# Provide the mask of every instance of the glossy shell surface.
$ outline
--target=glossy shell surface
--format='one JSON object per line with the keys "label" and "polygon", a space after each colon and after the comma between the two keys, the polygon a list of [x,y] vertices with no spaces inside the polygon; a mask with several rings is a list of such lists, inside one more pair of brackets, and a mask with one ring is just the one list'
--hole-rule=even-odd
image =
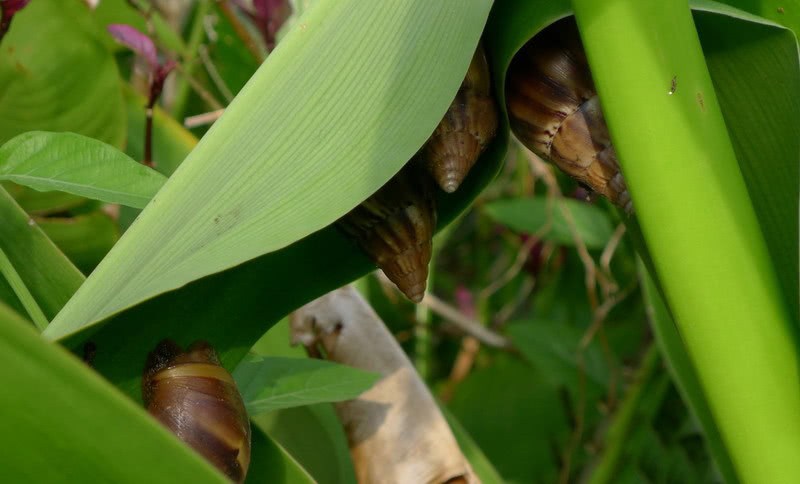
{"label": "glossy shell surface", "polygon": [[525,146],[541,157],[556,164],[560,169],[630,213],[633,208],[612,144],[574,18],[570,17],[556,22],[535,36],[515,55],[508,72],[506,88],[507,104],[512,131]]}
{"label": "glossy shell surface", "polygon": [[235,482],[243,482],[250,462],[250,429],[249,420],[241,397],[231,375],[220,364],[215,352],[206,342],[196,342],[185,351],[172,341],[164,339],[148,357],[142,384],[143,399],[148,412],[226,475]]}

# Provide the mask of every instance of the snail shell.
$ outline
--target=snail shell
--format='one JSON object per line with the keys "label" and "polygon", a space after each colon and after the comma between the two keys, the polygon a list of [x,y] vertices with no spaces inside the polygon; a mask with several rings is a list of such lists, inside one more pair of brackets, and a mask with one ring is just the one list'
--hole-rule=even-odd
{"label": "snail shell", "polygon": [[428,267],[431,258],[433,233],[436,225],[436,212],[433,194],[433,182],[416,161],[412,160],[394,177],[365,201],[339,220],[339,226],[358,243],[391,281],[412,301],[421,302],[427,285]]}
{"label": "snail shell", "polygon": [[574,18],[570,17],[553,24],[535,36],[515,55],[508,72],[506,95],[511,127],[516,137],[528,148],[543,158],[552,161],[564,172],[609,199],[628,213],[632,213],[632,203],[613,148]]}
{"label": "snail shell", "polygon": [[428,170],[442,189],[450,194],[455,191],[496,133],[498,122],[498,116],[495,102],[491,95],[490,84],[490,73],[483,48],[479,45],[473,56],[465,78],[455,98],[445,115],[424,147],[422,155]]}
{"label": "snail shell", "polygon": [[250,426],[243,402],[232,377],[221,365],[214,350],[206,342],[195,342],[185,352],[171,340],[164,340],[149,354],[142,382],[143,399],[148,412],[235,482],[244,482],[250,459]]}

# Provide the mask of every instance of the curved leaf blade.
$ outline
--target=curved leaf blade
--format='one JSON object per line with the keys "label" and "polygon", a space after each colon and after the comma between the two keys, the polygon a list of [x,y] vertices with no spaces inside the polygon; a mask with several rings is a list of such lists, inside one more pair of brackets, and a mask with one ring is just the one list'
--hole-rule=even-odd
{"label": "curved leaf blade", "polygon": [[379,379],[381,375],[321,360],[298,358],[264,357],[252,355],[238,365],[233,374],[235,380],[245,402],[249,415],[254,416],[260,413],[281,409],[320,403],[344,401],[355,398],[368,389]]}
{"label": "curved leaf blade", "polygon": [[0,147],[0,180],[7,180],[42,191],[56,190],[111,203],[116,203],[137,208],[143,208],[167,180],[163,175],[135,161],[117,149],[98,140],[73,133],[28,132],[17,136]]}
{"label": "curved leaf blade", "polygon": [[317,4],[277,48],[148,207],[45,332],[48,338],[62,337],[143,300],[266,253],[273,252],[332,223],[387,181],[421,146],[447,108],[467,67],[491,2],[482,0],[468,9],[454,9],[440,2],[382,2],[350,0]]}

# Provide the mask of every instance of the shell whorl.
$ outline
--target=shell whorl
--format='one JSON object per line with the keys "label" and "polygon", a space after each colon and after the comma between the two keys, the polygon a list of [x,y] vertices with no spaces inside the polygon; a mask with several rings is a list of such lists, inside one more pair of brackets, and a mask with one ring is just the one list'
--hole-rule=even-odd
{"label": "shell whorl", "polygon": [[442,189],[449,193],[454,192],[462,182],[471,168],[485,149],[496,133],[498,122],[497,108],[491,94],[490,75],[484,51],[479,45],[473,56],[465,78],[459,90],[443,118],[423,148],[422,156],[428,170]]}
{"label": "shell whorl", "polygon": [[427,285],[428,266],[431,258],[432,239],[436,224],[436,212],[432,181],[413,159],[394,177],[365,201],[339,220],[339,226],[356,241],[392,282],[412,301],[421,302]]}
{"label": "shell whorl", "polygon": [[564,172],[609,199],[628,213],[632,212],[632,203],[616,157],[574,19],[568,18],[555,23],[535,36],[515,56],[508,71],[506,91],[508,109],[512,131],[523,144],[541,157],[554,163]]}
{"label": "shell whorl", "polygon": [[163,340],[148,357],[142,384],[143,399],[148,412],[232,480],[239,483],[244,481],[250,461],[250,425],[244,404],[231,375],[221,366],[214,350],[206,342],[196,342],[184,352],[178,345],[169,340]]}

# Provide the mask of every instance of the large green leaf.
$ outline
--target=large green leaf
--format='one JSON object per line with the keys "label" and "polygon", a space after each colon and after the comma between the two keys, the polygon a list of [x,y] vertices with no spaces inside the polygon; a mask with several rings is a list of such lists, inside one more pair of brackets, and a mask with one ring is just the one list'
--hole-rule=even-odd
{"label": "large green leaf", "polygon": [[[795,94],[800,86],[800,64],[795,36],[791,32],[768,23],[751,22],[745,23],[739,18],[752,18],[743,14],[723,16],[700,10],[694,16],[715,89],[740,166],[786,300],[793,317],[800,324],[798,273],[798,202],[800,195],[800,100]],[[754,135],[753,126],[758,126],[758,135]]]}
{"label": "large green leaf", "polygon": [[[321,3],[307,13],[300,27],[290,32],[162,190],[45,333],[51,338],[61,337],[151,297],[258,256],[278,250],[330,224],[382,185],[418,150],[444,113],[461,81],[487,15],[489,2],[485,0],[469,9],[453,9],[437,2],[394,2],[377,4],[363,0]],[[497,164],[478,169],[441,215],[446,222],[488,181]]]}
{"label": "large green leaf", "polygon": [[651,327],[655,336],[656,343],[667,364],[669,370],[684,401],[701,424],[704,432],[705,441],[726,481],[731,484],[738,482],[729,456],[726,452],[717,425],[714,420],[695,369],[685,352],[681,338],[665,304],[652,279],[640,264],[641,279]]}
{"label": "large green leaf", "polygon": [[48,482],[52,483],[97,482],[131,483],[152,482],[226,482],[224,477],[156,422],[87,366],[56,345],[44,342],[31,328],[11,318],[0,316],[0,377],[8,390],[0,392],[0,410],[15,417],[0,419],[0,432],[13,440],[7,440],[0,455],[0,465],[5,482]]}
{"label": "large green leaf", "polygon": [[[653,4],[631,0],[619,0],[607,9],[592,1],[573,0],[578,22],[610,132],[636,209],[636,215],[659,283],[700,380],[736,471],[743,481],[791,482],[800,479],[800,463],[790,449],[800,447],[800,379],[797,349],[791,330],[793,317],[789,316],[759,220],[735,153],[687,4],[678,0]],[[796,67],[796,45],[787,57]],[[796,86],[784,92],[788,97],[796,94]],[[764,128],[756,123],[750,132]]]}
{"label": "large green leaf", "polygon": [[4,142],[21,133],[34,130],[61,131],[74,131],[119,146],[124,138],[125,123],[119,77],[113,57],[104,44],[103,35],[98,30],[86,5],[77,0],[36,0],[16,15],[10,30],[3,40],[0,58],[0,112],[4,113],[0,121],[0,142]]}
{"label": "large green leaf", "polygon": [[88,137],[72,133],[28,132],[15,137],[0,147],[0,180],[7,180],[42,191],[57,190],[110,203],[116,203],[133,207],[143,208],[167,180],[163,175],[135,161],[117,149],[102,142]]}
{"label": "large green leaf", "polygon": [[355,398],[368,389],[379,379],[381,375],[321,360],[302,358],[288,358],[266,357],[252,355],[239,364],[233,373],[234,378],[245,402],[249,415],[254,416],[260,413],[286,408],[328,402],[337,402]]}

